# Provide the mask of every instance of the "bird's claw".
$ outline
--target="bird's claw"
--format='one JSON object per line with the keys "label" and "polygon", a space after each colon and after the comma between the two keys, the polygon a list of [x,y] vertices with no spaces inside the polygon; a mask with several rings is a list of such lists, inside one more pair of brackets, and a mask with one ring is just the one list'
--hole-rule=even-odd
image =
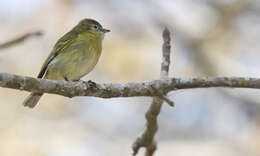
{"label": "bird's claw", "polygon": [[88,86],[92,88],[96,87],[96,83],[90,80],[88,81],[87,82]]}

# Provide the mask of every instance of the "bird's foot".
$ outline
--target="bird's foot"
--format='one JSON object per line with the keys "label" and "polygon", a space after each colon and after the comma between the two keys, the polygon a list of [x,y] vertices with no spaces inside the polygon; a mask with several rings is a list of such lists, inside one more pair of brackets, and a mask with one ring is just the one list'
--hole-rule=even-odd
{"label": "bird's foot", "polygon": [[74,80],[70,80],[66,77],[64,77],[64,80],[70,82],[80,82],[81,80],[80,79]]}
{"label": "bird's foot", "polygon": [[96,83],[94,81],[88,80],[90,81],[87,81],[88,86],[92,88],[96,87]]}

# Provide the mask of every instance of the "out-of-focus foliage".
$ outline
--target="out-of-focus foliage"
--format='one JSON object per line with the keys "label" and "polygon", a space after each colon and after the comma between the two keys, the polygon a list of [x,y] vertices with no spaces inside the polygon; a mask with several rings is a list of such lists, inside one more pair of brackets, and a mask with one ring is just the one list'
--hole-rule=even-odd
{"label": "out-of-focus foliage", "polygon": [[[45,35],[41,38],[34,38],[26,41],[22,44],[0,51],[0,71],[29,76],[36,76],[44,60],[52,49],[58,38],[68,31],[83,18],[94,18],[112,31],[105,36],[102,56],[97,66],[84,80],[91,80],[99,82],[127,82],[149,80],[158,78],[160,73],[162,34],[163,26],[167,25],[172,31],[173,45],[172,62],[170,68],[170,76],[181,77],[216,76],[235,76],[258,77],[260,73],[260,52],[260,1],[238,0],[179,0],[171,1],[139,0],[127,1],[113,0],[109,1],[103,0],[96,1],[92,0],[2,0],[0,4],[0,39],[1,43],[24,33],[42,29]],[[102,99],[87,97],[81,97],[70,99],[53,95],[44,95],[36,109],[31,110],[23,107],[22,102],[28,93],[8,89],[0,88],[0,155],[7,156],[16,155],[25,156],[36,155],[43,156],[90,155],[94,156],[105,155],[129,155],[131,151],[131,144],[144,127],[144,113],[151,102],[151,98],[136,98]],[[157,135],[158,147],[157,155],[205,155],[209,156],[226,155],[260,155],[260,126],[260,94],[259,90],[243,89],[195,89],[170,93],[170,98],[175,101],[177,107],[171,108],[165,105],[162,110],[159,120],[159,131]]]}

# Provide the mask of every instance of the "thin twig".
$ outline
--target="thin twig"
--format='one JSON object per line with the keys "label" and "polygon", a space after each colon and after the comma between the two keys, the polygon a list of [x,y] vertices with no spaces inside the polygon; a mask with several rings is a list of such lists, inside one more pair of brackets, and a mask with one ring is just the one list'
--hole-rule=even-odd
{"label": "thin twig", "polygon": [[21,36],[11,40],[4,43],[0,43],[0,49],[8,48],[12,46],[16,45],[22,42],[31,37],[38,36],[42,36],[42,32],[41,31],[37,31],[35,32],[30,32],[25,34]]}
{"label": "thin twig", "polygon": [[156,88],[152,86],[152,88],[153,88],[156,95],[158,95],[157,98],[159,98],[167,103],[171,106],[173,107],[174,106],[174,102],[168,98],[168,97],[164,95],[162,91],[156,89]]}
{"label": "thin twig", "polygon": [[161,94],[156,98],[159,98],[164,101],[170,106],[173,107],[174,106],[174,102],[168,98],[168,97]]}
{"label": "thin twig", "polygon": [[[162,91],[158,90],[157,95],[159,92],[160,97],[154,97],[151,105],[146,113],[146,118],[147,122],[146,124],[146,128],[142,135],[136,139],[136,140],[133,144],[133,155],[136,155],[141,147],[145,147],[146,149],[145,156],[152,156],[153,154],[156,150],[156,144],[154,141],[154,137],[158,129],[158,127],[157,118],[160,112],[162,106],[163,100],[165,101],[172,106],[175,104],[169,99],[160,93]],[[161,66],[161,73],[160,78],[163,79],[167,78],[168,76],[170,61],[170,54],[171,48],[170,41],[171,41],[170,37],[170,33],[167,27],[163,32],[163,46],[162,48],[163,54]]]}

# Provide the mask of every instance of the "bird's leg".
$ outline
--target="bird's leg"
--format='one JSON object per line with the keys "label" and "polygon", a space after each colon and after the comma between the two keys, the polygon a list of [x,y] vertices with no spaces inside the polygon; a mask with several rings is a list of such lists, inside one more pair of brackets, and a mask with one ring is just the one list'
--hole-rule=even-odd
{"label": "bird's leg", "polygon": [[79,82],[80,80],[81,79],[74,80],[70,80],[66,77],[64,77],[64,80],[70,82]]}
{"label": "bird's leg", "polygon": [[67,77],[65,75],[64,79],[65,81],[69,81]]}

